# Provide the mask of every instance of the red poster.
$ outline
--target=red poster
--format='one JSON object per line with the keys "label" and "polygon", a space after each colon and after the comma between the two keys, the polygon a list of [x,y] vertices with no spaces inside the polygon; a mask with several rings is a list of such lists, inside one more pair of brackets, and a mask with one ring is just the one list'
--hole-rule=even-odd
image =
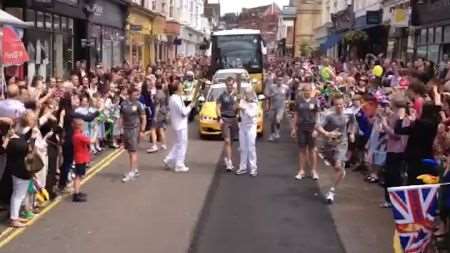
{"label": "red poster", "polygon": [[2,63],[5,65],[21,65],[29,60],[29,56],[22,42],[12,27],[3,27],[3,39],[2,43],[3,55]]}

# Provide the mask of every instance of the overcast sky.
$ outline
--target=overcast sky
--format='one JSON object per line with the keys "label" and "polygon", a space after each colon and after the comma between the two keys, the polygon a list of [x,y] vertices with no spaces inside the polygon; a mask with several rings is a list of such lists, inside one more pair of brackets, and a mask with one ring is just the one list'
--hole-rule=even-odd
{"label": "overcast sky", "polygon": [[260,6],[275,3],[281,8],[289,3],[289,0],[208,0],[208,2],[213,3],[221,2],[221,14],[232,12],[240,12],[241,8],[246,8]]}

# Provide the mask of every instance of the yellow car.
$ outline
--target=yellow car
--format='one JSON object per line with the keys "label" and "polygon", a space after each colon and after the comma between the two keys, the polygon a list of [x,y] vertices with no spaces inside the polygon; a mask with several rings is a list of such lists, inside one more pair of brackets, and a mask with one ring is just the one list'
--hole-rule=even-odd
{"label": "yellow car", "polygon": [[[220,83],[211,85],[207,93],[206,98],[207,99],[203,98],[204,102],[201,108],[198,119],[199,121],[199,132],[201,137],[210,136],[218,136],[222,134],[220,124],[217,117],[217,110],[216,112],[217,103],[216,102],[222,93],[226,91],[226,87],[225,83]],[[257,120],[257,132],[260,137],[263,134],[264,122],[264,117],[263,102],[264,98],[263,94],[258,96],[259,102],[259,110]],[[250,87],[251,83],[250,85],[247,81],[240,84],[242,88]]]}

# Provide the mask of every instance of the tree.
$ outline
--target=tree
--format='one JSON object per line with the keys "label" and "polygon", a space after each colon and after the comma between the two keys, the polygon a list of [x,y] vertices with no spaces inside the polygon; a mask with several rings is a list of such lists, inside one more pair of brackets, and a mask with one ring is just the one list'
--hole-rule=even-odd
{"label": "tree", "polygon": [[310,46],[309,42],[305,41],[303,41],[300,45],[300,52],[301,56],[310,56],[313,50],[314,49]]}
{"label": "tree", "polygon": [[350,54],[350,59],[354,59],[358,58],[358,47],[368,40],[368,34],[364,31],[350,31],[344,34],[344,43],[346,44]]}

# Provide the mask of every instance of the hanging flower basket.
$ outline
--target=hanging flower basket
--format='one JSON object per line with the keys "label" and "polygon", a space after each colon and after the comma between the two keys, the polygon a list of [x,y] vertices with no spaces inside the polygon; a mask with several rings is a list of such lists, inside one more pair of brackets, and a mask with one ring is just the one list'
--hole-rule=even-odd
{"label": "hanging flower basket", "polygon": [[368,40],[368,34],[364,31],[350,31],[344,34],[344,42],[349,45],[354,45]]}

